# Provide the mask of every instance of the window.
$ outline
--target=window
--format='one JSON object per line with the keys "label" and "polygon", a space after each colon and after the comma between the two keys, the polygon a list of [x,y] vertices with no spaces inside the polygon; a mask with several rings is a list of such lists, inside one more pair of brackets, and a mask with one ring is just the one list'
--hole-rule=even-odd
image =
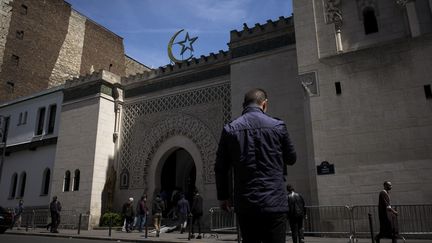
{"label": "window", "polygon": [[23,198],[24,197],[26,182],[26,172],[22,172],[20,178],[19,194],[19,198]]}
{"label": "window", "polygon": [[375,11],[372,7],[368,7],[363,10],[363,21],[365,33],[366,35],[378,32],[378,25],[376,16]]}
{"label": "window", "polygon": [[25,15],[27,15],[28,11],[28,7],[25,5],[23,4],[21,5],[20,14]]}
{"label": "window", "polygon": [[339,95],[342,93],[341,87],[341,83],[339,82],[335,82],[335,84],[336,94]]}
{"label": "window", "polygon": [[20,60],[19,56],[15,55],[12,55],[11,58],[12,65],[17,66],[19,65],[19,58]]}
{"label": "window", "polygon": [[80,172],[77,168],[77,170],[75,170],[74,176],[73,191],[77,191],[79,190],[80,178]]}
{"label": "window", "polygon": [[35,135],[42,135],[44,126],[45,114],[46,107],[42,107],[40,109],[39,107],[38,114],[36,127],[36,131]]}
{"label": "window", "polygon": [[0,139],[1,143],[6,143],[7,138],[8,134],[9,126],[9,117],[3,117],[3,120],[0,116]]}
{"label": "window", "polygon": [[42,186],[41,195],[48,195],[49,191],[51,173],[49,168],[46,168],[43,174],[43,181]]}
{"label": "window", "polygon": [[20,126],[22,123],[23,114],[22,111],[19,115],[19,118],[17,126]]}
{"label": "window", "polygon": [[15,198],[16,194],[17,185],[18,179],[17,173],[14,173],[11,178],[11,182],[9,194],[9,198],[11,199]]}
{"label": "window", "polygon": [[16,31],[16,38],[20,40],[23,40],[24,36],[24,31]]}
{"label": "window", "polygon": [[123,170],[120,176],[120,189],[127,189],[129,185],[129,174],[127,170]]}
{"label": "window", "polygon": [[424,85],[424,90],[426,99],[432,99],[432,92],[431,85]]}
{"label": "window", "polygon": [[56,104],[52,105],[51,105],[49,109],[49,114],[48,127],[47,132],[48,134],[52,134],[54,131],[55,124],[56,112],[56,108],[57,108]]}
{"label": "window", "polygon": [[22,124],[26,124],[27,122],[27,117],[28,113],[29,112],[25,111],[23,117],[23,119]]}
{"label": "window", "polygon": [[66,171],[65,173],[64,182],[64,186],[63,191],[66,192],[70,190],[70,185],[71,175],[70,171]]}

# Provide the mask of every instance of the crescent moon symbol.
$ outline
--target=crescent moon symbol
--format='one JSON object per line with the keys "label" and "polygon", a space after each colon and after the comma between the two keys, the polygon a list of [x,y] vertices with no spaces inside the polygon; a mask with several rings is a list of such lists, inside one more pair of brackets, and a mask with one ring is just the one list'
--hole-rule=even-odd
{"label": "crescent moon symbol", "polygon": [[168,55],[171,60],[176,63],[177,61],[177,63],[181,63],[182,61],[183,60],[179,60],[175,58],[172,52],[172,46],[174,42],[174,41],[179,34],[183,31],[185,30],[183,29],[181,29],[181,30],[175,33],[170,40],[168,46]]}

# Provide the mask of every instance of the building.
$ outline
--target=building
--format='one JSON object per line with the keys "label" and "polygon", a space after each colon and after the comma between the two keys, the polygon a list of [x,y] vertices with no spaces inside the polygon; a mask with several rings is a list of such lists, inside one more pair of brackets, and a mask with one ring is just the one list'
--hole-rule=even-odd
{"label": "building", "polygon": [[[254,87],[263,87],[269,94],[270,104],[269,113],[285,121],[298,153],[298,162],[288,169],[288,182],[304,195],[308,205],[342,205],[375,204],[384,180],[392,180],[395,186],[392,201],[396,203],[427,203],[431,201],[432,144],[429,137],[432,132],[432,96],[430,76],[428,70],[432,63],[432,5],[429,0],[406,1],[334,1],[308,0],[294,2],[294,16],[249,27],[245,24],[243,29],[231,31],[229,49],[172,65],[126,77],[105,70],[69,80],[60,89],[63,95],[59,117],[59,125],[50,194],[58,196],[64,207],[91,213],[90,225],[98,225],[100,214],[108,210],[118,210],[129,197],[138,198],[145,193],[152,199],[156,193],[163,192],[167,194],[179,188],[187,193],[197,186],[205,200],[205,210],[217,205],[213,167],[221,126],[241,113],[241,104],[244,93]],[[3,173],[0,188],[9,188],[14,174]],[[79,188],[74,189],[76,173],[80,175]],[[13,104],[1,106],[0,113],[9,108]]]}
{"label": "building", "polygon": [[63,84],[65,80],[91,73],[95,70],[104,69],[121,76],[126,76],[150,69],[124,54],[123,38],[117,35],[71,8],[70,4],[62,0],[33,1],[29,0],[0,0],[0,102],[14,99],[23,96],[30,95],[48,88]]}

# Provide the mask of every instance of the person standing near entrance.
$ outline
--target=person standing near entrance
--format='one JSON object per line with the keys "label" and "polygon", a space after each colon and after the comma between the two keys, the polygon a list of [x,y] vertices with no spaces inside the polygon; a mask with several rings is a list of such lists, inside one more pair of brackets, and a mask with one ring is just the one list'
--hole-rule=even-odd
{"label": "person standing near entrance", "polygon": [[253,89],[245,94],[242,115],[238,118],[224,126],[218,148],[215,168],[217,195],[221,208],[225,210],[231,210],[230,197],[230,169],[233,168],[234,180],[234,207],[238,217],[244,243],[285,243],[286,235],[286,224],[288,208],[287,192],[285,186],[286,165],[293,165],[296,160],[296,154],[288,134],[285,123],[278,119],[271,117],[265,113],[268,107],[267,93],[261,89]]}
{"label": "person standing near entrance", "polygon": [[123,204],[122,211],[123,218],[126,220],[125,228],[128,233],[132,231],[134,218],[133,202],[133,198],[131,196],[127,202]]}
{"label": "person standing near entrance", "polygon": [[180,195],[180,199],[177,204],[177,210],[179,219],[180,227],[180,232],[181,234],[185,231],[186,225],[187,227],[188,216],[190,213],[190,207],[189,203],[185,198],[185,196],[182,192]]}
{"label": "person standing near entrance", "polygon": [[61,204],[57,199],[57,196],[54,196],[52,201],[50,204],[51,222],[51,226],[50,224],[51,229],[50,232],[53,233],[59,233],[58,231],[58,227],[60,223],[60,213],[62,209]]}
{"label": "person standing near entrance", "polygon": [[198,234],[196,238],[197,239],[201,239],[201,219],[203,215],[203,199],[199,193],[199,192],[196,188],[195,190],[195,194],[193,200],[191,211],[192,215],[191,232],[192,233],[191,238],[195,238],[194,233],[194,227],[195,223],[198,224]]}
{"label": "person standing near entrance", "polygon": [[152,212],[154,225],[156,232],[156,237],[159,237],[160,233],[161,226],[162,212],[163,212],[165,207],[164,203],[159,194],[157,194],[152,204]]}
{"label": "person standing near entrance", "polygon": [[137,205],[137,221],[139,233],[143,231],[143,228],[146,223],[148,213],[148,209],[146,204],[147,202],[147,196],[145,195],[141,197],[141,198]]}
{"label": "person standing near entrance", "polygon": [[287,185],[288,197],[288,205],[289,207],[288,218],[292,234],[293,243],[304,243],[304,239],[303,220],[305,216],[306,209],[304,200],[300,194],[294,191],[293,185]]}
{"label": "person standing near entrance", "polygon": [[379,234],[375,237],[376,243],[380,243],[380,238],[388,238],[392,239],[392,243],[397,243],[397,238],[399,238],[399,235],[397,221],[398,212],[391,206],[389,194],[391,189],[392,189],[392,185],[390,181],[383,182],[384,190],[380,192],[379,197],[379,202],[378,207],[380,226],[380,230]]}

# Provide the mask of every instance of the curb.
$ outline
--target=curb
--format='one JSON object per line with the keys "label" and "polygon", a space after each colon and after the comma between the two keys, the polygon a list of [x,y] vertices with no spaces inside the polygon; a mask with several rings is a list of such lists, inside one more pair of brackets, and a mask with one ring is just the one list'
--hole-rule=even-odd
{"label": "curb", "polygon": [[136,239],[118,238],[98,236],[92,236],[70,235],[59,234],[37,233],[30,233],[10,232],[6,231],[4,234],[10,235],[31,236],[49,237],[56,238],[63,238],[76,239],[97,240],[111,241],[124,242],[148,242],[169,243],[181,243],[190,242],[192,241],[184,240],[185,241],[179,240],[172,240],[168,241],[164,240],[153,240],[146,238],[148,239]]}

